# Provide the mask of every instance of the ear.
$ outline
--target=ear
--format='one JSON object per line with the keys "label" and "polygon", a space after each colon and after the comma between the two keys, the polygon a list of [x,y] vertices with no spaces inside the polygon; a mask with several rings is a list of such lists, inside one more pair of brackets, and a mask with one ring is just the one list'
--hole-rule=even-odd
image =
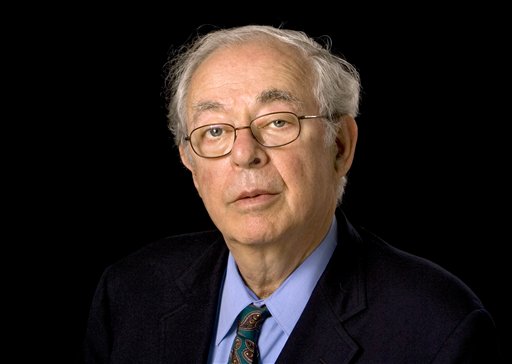
{"label": "ear", "polygon": [[195,161],[189,151],[185,149],[185,148],[182,143],[179,146],[179,152],[181,160],[184,166],[191,172],[194,184],[197,190],[199,191],[198,186],[196,179],[195,169],[196,165]]}
{"label": "ear", "polygon": [[181,160],[185,167],[192,172],[193,172],[193,168],[194,162],[192,159],[192,157],[188,151],[186,151],[184,146],[182,145],[184,144],[180,144],[179,147],[179,152]]}
{"label": "ear", "polygon": [[353,161],[358,134],[358,129],[354,117],[347,115],[340,117],[340,127],[337,134],[336,140],[337,148],[337,152],[335,164],[336,170],[340,176],[344,176],[348,173]]}

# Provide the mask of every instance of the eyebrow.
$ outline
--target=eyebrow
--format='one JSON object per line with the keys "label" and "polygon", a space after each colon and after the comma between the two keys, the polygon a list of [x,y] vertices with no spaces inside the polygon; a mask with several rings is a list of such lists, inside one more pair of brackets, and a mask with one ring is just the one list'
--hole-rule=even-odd
{"label": "eyebrow", "polygon": [[299,103],[299,99],[293,95],[289,92],[284,90],[273,88],[275,89],[263,90],[257,98],[258,102],[265,104],[270,103],[276,101],[283,101],[296,104]]}
{"label": "eyebrow", "polygon": [[223,105],[221,103],[213,101],[203,101],[205,102],[200,102],[194,105],[193,108],[195,111],[200,112],[204,111],[213,110],[223,109]]}

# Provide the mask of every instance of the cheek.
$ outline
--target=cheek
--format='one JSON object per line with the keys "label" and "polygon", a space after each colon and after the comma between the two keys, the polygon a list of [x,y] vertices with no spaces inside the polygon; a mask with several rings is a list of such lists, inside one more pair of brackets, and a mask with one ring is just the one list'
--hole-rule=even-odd
{"label": "cheek", "polygon": [[313,159],[307,158],[307,156],[294,154],[294,158],[287,159],[278,165],[275,166],[288,189],[293,195],[303,197],[309,193],[316,183],[318,176],[318,167]]}
{"label": "cheek", "polygon": [[202,166],[198,167],[200,168],[196,168],[197,173],[194,174],[195,183],[199,194],[204,201],[210,200],[216,196],[219,196],[219,190],[222,191],[223,181],[223,174],[219,172],[222,169],[208,168]]}
{"label": "cheek", "polygon": [[336,175],[336,167],[334,160],[329,151],[323,149],[318,151],[318,153],[312,153],[306,156],[301,156],[305,159],[298,159],[288,162],[285,167],[294,175],[289,176],[288,180],[294,181],[297,193],[303,196],[308,193],[315,195],[323,193],[330,193],[330,187],[334,185],[337,178]]}

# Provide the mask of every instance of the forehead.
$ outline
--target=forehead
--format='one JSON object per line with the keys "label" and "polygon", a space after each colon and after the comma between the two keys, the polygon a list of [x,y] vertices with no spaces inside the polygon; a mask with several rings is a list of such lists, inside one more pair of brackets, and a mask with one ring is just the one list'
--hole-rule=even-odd
{"label": "forehead", "polygon": [[273,95],[287,95],[292,99],[300,103],[312,98],[310,73],[308,72],[309,66],[305,58],[296,50],[287,45],[265,40],[258,40],[247,43],[224,46],[218,49],[211,54],[201,63],[192,76],[187,101],[187,109],[192,110],[197,109],[198,105],[215,105],[225,108],[276,101],[271,98],[261,97],[261,95],[269,95],[268,90],[278,90]]}

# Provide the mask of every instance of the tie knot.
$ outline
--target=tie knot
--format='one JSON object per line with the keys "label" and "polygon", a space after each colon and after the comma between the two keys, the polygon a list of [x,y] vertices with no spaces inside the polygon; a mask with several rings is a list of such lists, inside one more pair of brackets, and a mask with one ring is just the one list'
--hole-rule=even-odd
{"label": "tie knot", "polygon": [[270,316],[270,313],[266,307],[267,306],[258,307],[252,304],[242,310],[238,317],[238,332],[243,336],[249,338],[257,338],[262,325],[265,319]]}

